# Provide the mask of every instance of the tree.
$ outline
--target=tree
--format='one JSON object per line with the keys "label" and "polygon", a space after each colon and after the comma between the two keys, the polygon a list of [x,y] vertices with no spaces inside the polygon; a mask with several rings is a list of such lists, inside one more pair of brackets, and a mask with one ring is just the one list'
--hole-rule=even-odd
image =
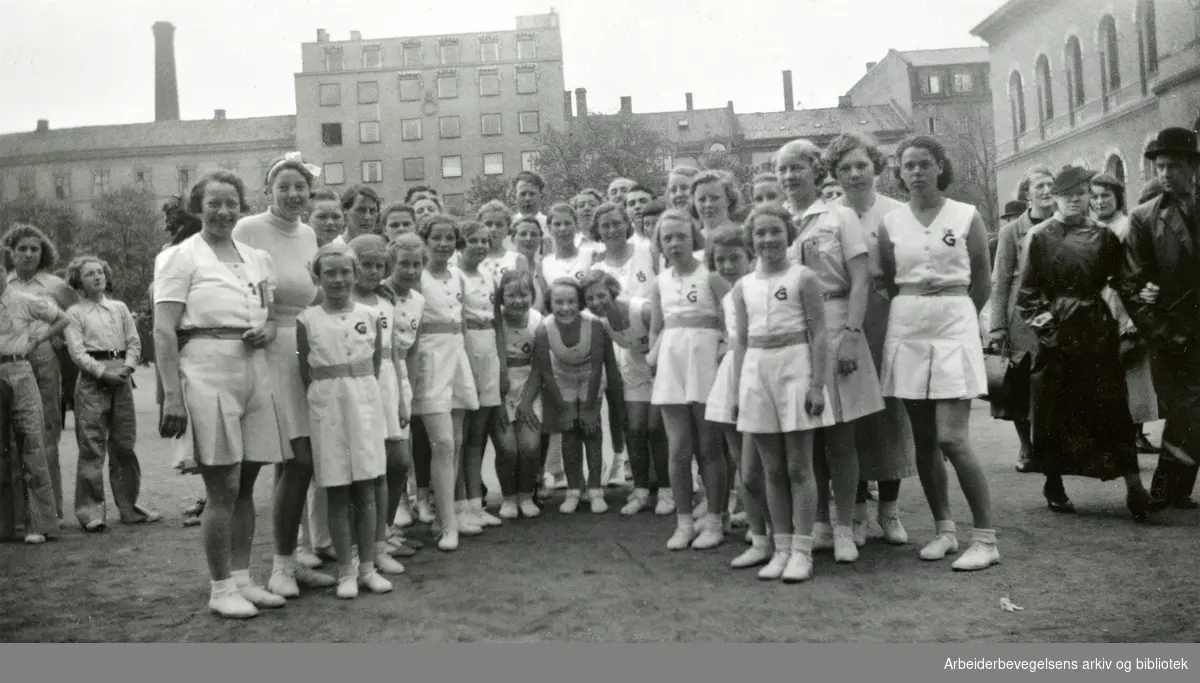
{"label": "tree", "polygon": [[465,202],[468,215],[476,215],[480,207],[492,200],[499,200],[508,204],[509,192],[509,182],[501,176],[475,176],[465,194]]}
{"label": "tree", "polygon": [[994,131],[990,115],[982,112],[974,105],[947,118],[945,139],[947,143],[947,151],[954,164],[955,183],[946,192],[948,197],[975,205],[992,233],[999,229],[998,194],[995,169]]}
{"label": "tree", "polygon": [[41,229],[54,244],[59,254],[59,267],[65,267],[67,261],[71,258],[73,244],[82,224],[82,220],[76,211],[67,204],[47,201],[36,197],[21,197],[0,207],[0,231],[7,231],[14,223],[22,223],[32,225]]}
{"label": "tree", "polygon": [[661,136],[628,114],[614,115],[593,114],[576,120],[565,132],[549,127],[538,135],[539,150],[535,168],[547,182],[547,198],[566,199],[589,187],[603,191],[614,177],[625,177],[650,186],[660,181],[663,174],[663,160],[667,153],[667,144]]}

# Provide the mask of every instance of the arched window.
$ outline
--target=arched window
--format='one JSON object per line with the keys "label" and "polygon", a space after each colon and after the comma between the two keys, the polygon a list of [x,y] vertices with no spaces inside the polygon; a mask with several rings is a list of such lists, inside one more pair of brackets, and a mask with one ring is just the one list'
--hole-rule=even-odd
{"label": "arched window", "polygon": [[1037,88],[1039,112],[1039,123],[1044,124],[1052,120],[1054,116],[1051,74],[1048,58],[1042,53],[1035,62],[1035,73]]}
{"label": "arched window", "polygon": [[1136,15],[1139,51],[1139,64],[1142,78],[1144,95],[1146,90],[1146,79],[1157,72],[1158,64],[1158,55],[1155,10],[1153,0],[1138,0],[1136,11]]}
{"label": "arched window", "polygon": [[1105,172],[1114,177],[1123,185],[1126,183],[1126,174],[1124,160],[1117,154],[1111,154],[1106,161]]}
{"label": "arched window", "polygon": [[726,147],[723,143],[715,142],[709,146],[708,151],[712,153],[722,153],[727,151]]}
{"label": "arched window", "polygon": [[1065,63],[1068,82],[1068,100],[1069,110],[1072,112],[1083,107],[1085,100],[1083,77],[1083,66],[1080,41],[1077,36],[1071,36],[1067,41],[1064,52]]}
{"label": "arched window", "polygon": [[1108,96],[1121,88],[1119,61],[1118,40],[1115,21],[1111,15],[1105,15],[1100,21],[1098,31],[1098,54],[1100,62],[1100,68],[1102,92],[1106,99],[1106,106]]}
{"label": "arched window", "polygon": [[1010,75],[1009,86],[1009,97],[1012,126],[1014,140],[1026,132],[1027,126],[1022,78],[1019,71],[1014,70]]}

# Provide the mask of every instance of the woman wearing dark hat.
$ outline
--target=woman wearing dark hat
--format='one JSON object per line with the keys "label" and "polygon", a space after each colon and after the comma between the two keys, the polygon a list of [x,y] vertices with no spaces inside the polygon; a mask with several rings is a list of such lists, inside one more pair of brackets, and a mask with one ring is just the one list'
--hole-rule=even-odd
{"label": "woman wearing dark hat", "polygon": [[1036,468],[1031,459],[1031,429],[1029,413],[1029,374],[1038,340],[1016,311],[1018,276],[1023,266],[1030,232],[1053,214],[1055,206],[1052,194],[1053,172],[1045,165],[1036,165],[1027,170],[1021,183],[1029,199],[1029,208],[1015,220],[1001,227],[994,261],[989,318],[992,347],[997,348],[1005,359],[1008,370],[1005,374],[1004,400],[991,400],[991,411],[994,418],[1013,422],[1020,440],[1021,447],[1016,468],[1020,472],[1034,472]]}
{"label": "woman wearing dark hat", "polygon": [[[1144,430],[1144,425],[1159,419],[1157,397],[1154,391],[1148,356],[1145,352],[1144,342],[1140,341],[1137,330],[1116,293],[1110,286],[1104,289],[1104,299],[1117,322],[1120,337],[1121,359],[1125,368],[1129,408],[1133,419],[1138,428],[1136,444],[1139,453],[1157,453],[1158,449],[1149,442]],[[1100,225],[1107,227],[1123,242],[1129,230],[1129,220],[1126,213],[1124,184],[1107,173],[1094,176],[1091,181],[1091,206],[1093,217]]]}
{"label": "woman wearing dark hat", "polygon": [[1159,465],[1152,482],[1152,490],[1178,509],[1194,509],[1199,506],[1190,498],[1197,474],[1196,458],[1200,451],[1200,343],[1200,303],[1197,299],[1200,268],[1200,205],[1197,198],[1197,178],[1200,173],[1200,153],[1195,132],[1184,128],[1168,128],[1159,132],[1144,154],[1152,162],[1163,189],[1162,194],[1132,211],[1119,290],[1129,313],[1148,343],[1154,383],[1165,422]]}
{"label": "woman wearing dark hat", "polygon": [[1125,374],[1118,357],[1119,337],[1116,322],[1101,296],[1110,278],[1119,272],[1122,256],[1120,240],[1113,232],[1088,218],[1091,171],[1070,165],[1058,173],[1051,188],[1058,208],[1055,214],[1030,234],[1025,264],[1020,275],[1016,309],[1039,340],[1032,372],[1033,455],[1046,475],[1044,494],[1051,511],[1070,513],[1076,511],[1063,486],[1063,475],[1082,476],[1106,481],[1123,476],[1127,487],[1127,505],[1135,520],[1143,521],[1163,503],[1153,500],[1140,479],[1135,443],[1135,429],[1126,399]]}

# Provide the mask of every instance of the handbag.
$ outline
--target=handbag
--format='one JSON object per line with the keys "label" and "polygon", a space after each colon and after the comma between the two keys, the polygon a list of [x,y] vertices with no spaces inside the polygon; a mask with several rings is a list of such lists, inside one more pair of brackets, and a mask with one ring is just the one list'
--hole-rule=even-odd
{"label": "handbag", "polygon": [[1009,359],[1002,354],[1002,349],[996,345],[989,345],[983,349],[987,380],[987,392],[982,398],[994,404],[1003,404],[1005,396],[1005,381],[1009,366]]}

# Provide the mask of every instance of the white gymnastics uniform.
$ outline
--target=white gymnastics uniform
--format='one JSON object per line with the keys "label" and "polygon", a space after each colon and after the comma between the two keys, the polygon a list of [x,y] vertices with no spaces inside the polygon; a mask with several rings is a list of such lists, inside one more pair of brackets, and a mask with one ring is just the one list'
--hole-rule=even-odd
{"label": "white gymnastics uniform", "polygon": [[[504,400],[504,406],[510,422],[514,422],[523,393],[532,373],[533,351],[536,331],[543,319],[542,314],[530,307],[527,316],[527,324],[523,327],[514,327],[506,322],[506,354],[509,382],[509,390]],[[532,404],[535,415],[541,420],[543,415],[542,410],[541,394],[539,390]]]}
{"label": "white gymnastics uniform", "polygon": [[189,418],[193,457],[200,466],[234,465],[245,461],[264,464],[280,463],[291,447],[281,436],[267,350],[249,348],[239,333],[265,324],[274,291],[273,264],[267,252],[233,241],[242,263],[223,263],[198,233],[165,254],[155,274],[155,303],[179,303],[185,306],[178,330],[181,340],[179,367],[183,395]]}
{"label": "white gymnastics uniform", "polygon": [[391,359],[394,341],[395,315],[395,306],[383,296],[376,295],[376,303],[372,305],[361,302],[358,303],[373,311],[380,318],[382,353],[383,361],[378,379],[381,400],[383,408],[384,438],[388,440],[404,439],[399,421],[399,409],[401,394],[399,378]]}
{"label": "white gymnastics uniform", "polygon": [[927,229],[906,206],[889,213],[884,219],[887,237],[894,247],[895,280],[901,291],[892,303],[886,340],[881,381],[885,395],[904,399],[927,400],[973,399],[986,393],[987,379],[976,309],[969,295],[971,268],[967,239],[976,210],[974,206],[948,199]]}
{"label": "white gymnastics uniform", "polygon": [[558,256],[548,254],[544,256],[541,262],[541,273],[547,289],[558,279],[569,277],[579,281],[593,268],[595,251],[586,245],[580,247],[573,258],[565,259]]}
{"label": "white gymnastics uniform", "polygon": [[[394,348],[406,362],[400,362],[399,379],[400,399],[412,414],[413,390],[408,373],[407,356],[411,347],[415,344],[418,330],[423,314],[425,300],[422,293],[410,289],[406,296],[397,296],[394,302],[395,322],[392,341]],[[404,425],[401,429],[399,439],[410,439],[410,425]]]}
{"label": "white gymnastics uniform", "polygon": [[636,298],[629,302],[629,324],[624,330],[616,331],[606,317],[597,317],[615,345],[615,359],[621,373],[625,402],[650,403],[654,384],[654,373],[647,361],[647,354],[649,350],[649,329],[643,320],[644,310],[650,305],[644,299]]}
{"label": "white gymnastics uniform", "polygon": [[732,290],[721,300],[725,324],[725,353],[720,362],[706,406],[705,419],[712,422],[732,425],[736,425],[735,409],[738,401],[735,387],[733,346],[736,340],[736,318]]}
{"label": "white gymnastics uniform", "polygon": [[[702,264],[706,263],[705,252],[704,248],[693,252],[693,257]],[[662,273],[669,269],[665,255],[659,255],[659,272]]]}
{"label": "white gymnastics uniform", "polygon": [[654,259],[649,247],[649,242],[636,245],[631,244],[629,258],[621,266],[612,266],[602,259],[592,265],[592,269],[606,272],[612,275],[621,285],[621,295],[631,298],[648,299],[652,296],[655,283]]}
{"label": "white gymnastics uniform", "polygon": [[499,288],[501,279],[508,272],[518,270],[519,254],[514,251],[508,251],[501,257],[496,258],[490,257],[485,258],[480,267],[481,271],[485,269],[491,272],[494,278],[496,287]]}
{"label": "white gymnastics uniform", "polygon": [[464,283],[463,305],[466,328],[464,335],[465,346],[478,395],[479,408],[502,406],[500,391],[500,366],[494,322],[495,318],[496,280],[492,271],[481,266],[474,275],[463,273]]}
{"label": "white gymnastics uniform", "polygon": [[720,304],[715,299],[709,282],[710,272],[701,261],[690,274],[679,276],[672,267],[656,277],[663,320],[663,329],[658,345],[657,367],[651,401],[655,405],[702,404],[707,401],[715,378],[718,354],[723,332],[723,324]]}
{"label": "white gymnastics uniform", "polygon": [[414,397],[412,411],[414,415],[448,413],[454,410],[478,410],[479,399],[465,346],[463,327],[464,276],[460,270],[450,267],[447,280],[440,280],[427,271],[422,273],[421,292],[425,299],[418,336],[416,375],[410,378]]}
{"label": "white gymnastics uniform", "polygon": [[745,433],[776,434],[810,430],[834,425],[833,412],[826,389],[824,408],[820,416],[810,416],[804,407],[811,380],[811,350],[808,343],[806,317],[800,294],[800,281],[805,268],[793,262],[786,271],[768,276],[757,270],[740,279],[737,287],[746,308],[748,337],[739,390],[738,430]]}
{"label": "white gymnastics uniform", "polygon": [[380,384],[375,374],[374,355],[378,335],[382,333],[378,313],[370,307],[356,302],[351,310],[332,313],[319,306],[310,307],[300,314],[297,321],[305,327],[311,381],[307,393],[313,455],[313,472],[316,485],[323,488],[347,486],[355,482],[369,481],[384,476],[386,469],[384,409]]}

